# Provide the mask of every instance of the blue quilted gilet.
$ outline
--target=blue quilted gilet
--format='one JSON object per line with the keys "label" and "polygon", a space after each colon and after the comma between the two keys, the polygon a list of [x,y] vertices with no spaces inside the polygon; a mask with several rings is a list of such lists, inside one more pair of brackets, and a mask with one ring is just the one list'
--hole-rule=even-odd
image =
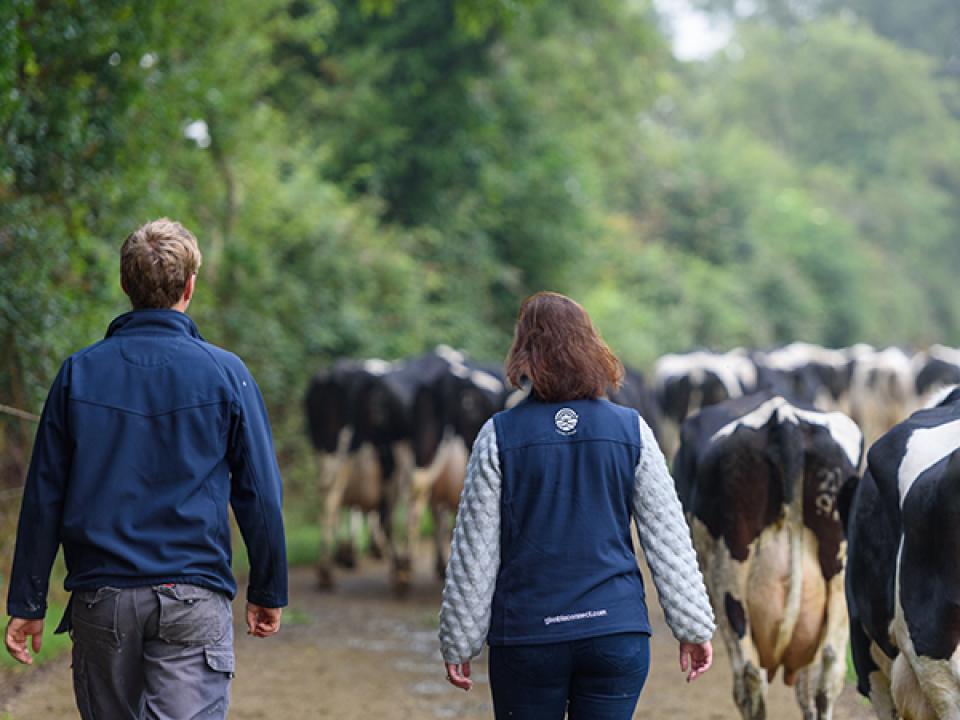
{"label": "blue quilted gilet", "polygon": [[641,444],[637,412],[602,400],[581,400],[547,404],[531,399],[494,417],[502,475],[501,520],[501,563],[496,584],[488,642],[494,645],[541,644],[626,632],[650,632],[642,578],[633,549],[630,532],[631,504]]}

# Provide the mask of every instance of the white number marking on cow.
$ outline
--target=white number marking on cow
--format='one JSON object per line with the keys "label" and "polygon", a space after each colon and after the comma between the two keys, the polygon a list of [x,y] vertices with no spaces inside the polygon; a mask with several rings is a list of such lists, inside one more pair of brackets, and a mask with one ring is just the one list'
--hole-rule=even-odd
{"label": "white number marking on cow", "polygon": [[839,519],[836,504],[837,495],[843,482],[843,476],[838,468],[822,468],[817,472],[818,488],[815,503],[817,514]]}

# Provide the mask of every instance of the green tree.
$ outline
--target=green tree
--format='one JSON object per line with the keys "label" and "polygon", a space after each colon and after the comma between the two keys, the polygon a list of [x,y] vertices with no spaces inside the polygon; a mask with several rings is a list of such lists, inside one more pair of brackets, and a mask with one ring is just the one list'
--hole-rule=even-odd
{"label": "green tree", "polygon": [[[111,213],[110,200],[123,181],[114,174],[124,144],[131,107],[145,90],[141,60],[150,47],[149,38],[166,4],[128,0],[47,4],[23,0],[0,8],[0,26],[3,30],[0,59],[0,252],[0,397],[21,408],[38,411],[46,387],[62,357],[103,331],[101,309],[116,304],[119,294],[115,268],[99,234],[103,218]],[[0,469],[0,485],[19,482],[25,466],[25,452],[33,427],[4,421],[0,426],[0,455],[11,463]]]}

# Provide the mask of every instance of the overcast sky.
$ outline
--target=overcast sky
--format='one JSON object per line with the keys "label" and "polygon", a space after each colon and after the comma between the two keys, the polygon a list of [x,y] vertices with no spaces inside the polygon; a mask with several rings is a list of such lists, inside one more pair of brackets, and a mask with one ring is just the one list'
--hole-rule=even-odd
{"label": "overcast sky", "polygon": [[655,6],[667,22],[667,31],[671,34],[674,53],[679,60],[703,60],[729,43],[732,31],[729,23],[720,21],[692,8],[689,0],[654,0]]}

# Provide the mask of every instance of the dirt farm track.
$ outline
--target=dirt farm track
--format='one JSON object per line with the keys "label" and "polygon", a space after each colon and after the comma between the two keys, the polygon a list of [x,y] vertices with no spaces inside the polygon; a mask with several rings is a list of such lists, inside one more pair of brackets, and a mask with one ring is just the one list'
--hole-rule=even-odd
{"label": "dirt farm track", "polygon": [[[335,718],[339,720],[383,719],[390,720],[452,718],[475,720],[493,718],[483,657],[475,662],[474,675],[479,682],[468,694],[445,684],[436,636],[436,617],[441,590],[425,563],[417,568],[415,587],[404,601],[391,598],[384,566],[372,563],[351,574],[342,574],[336,594],[315,592],[310,569],[296,569],[291,576],[291,604],[279,637],[258,641],[244,635],[237,624],[237,676],[233,689],[230,717],[238,720]],[[736,720],[740,717],[731,699],[731,673],[721,646],[713,670],[690,686],[686,685],[677,666],[675,642],[669,634],[657,603],[651,600],[651,617],[654,627],[652,670],[634,718],[648,719],[679,718],[686,720]],[[76,717],[67,657],[47,667],[16,674],[15,680],[0,678],[0,718],[15,720],[58,720]],[[789,720],[802,718],[791,691],[777,679],[772,688],[768,707],[770,720]],[[834,720],[867,720],[875,716],[848,685],[836,709]],[[241,606],[238,601],[234,606],[238,620]]]}

